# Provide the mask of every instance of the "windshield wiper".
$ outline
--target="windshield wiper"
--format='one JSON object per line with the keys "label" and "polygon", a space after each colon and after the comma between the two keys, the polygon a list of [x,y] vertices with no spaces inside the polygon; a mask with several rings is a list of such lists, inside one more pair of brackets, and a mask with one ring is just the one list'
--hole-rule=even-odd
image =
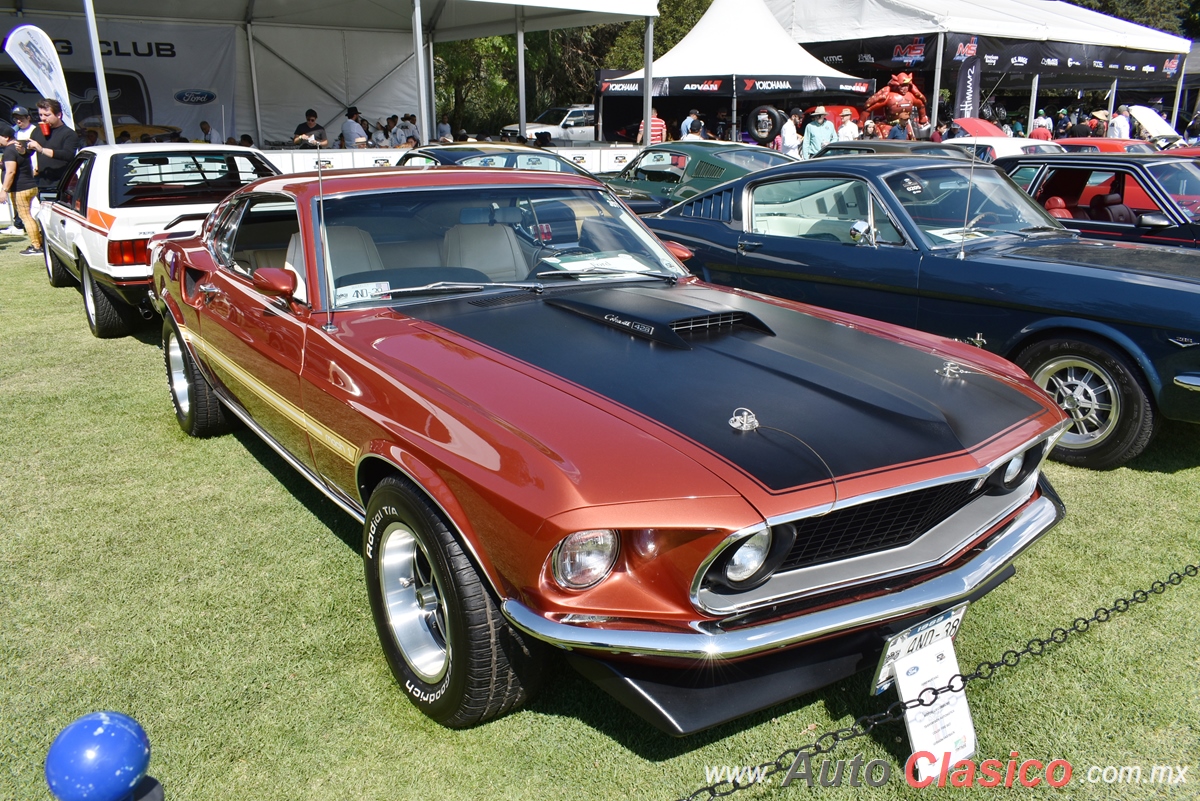
{"label": "windshield wiper", "polygon": [[398,295],[445,292],[478,291],[497,287],[504,288],[514,288],[540,294],[544,289],[541,283],[524,284],[503,282],[463,282],[439,281],[421,286],[396,288],[371,292],[367,297],[359,298],[343,303],[354,303]]}
{"label": "windshield wiper", "polygon": [[536,273],[536,277],[540,278],[544,277],[573,276],[596,274],[645,276],[664,279],[669,284],[673,286],[678,282],[679,276],[671,274],[653,271],[644,271],[633,269],[626,269],[602,267],[590,267],[582,270],[550,270]]}

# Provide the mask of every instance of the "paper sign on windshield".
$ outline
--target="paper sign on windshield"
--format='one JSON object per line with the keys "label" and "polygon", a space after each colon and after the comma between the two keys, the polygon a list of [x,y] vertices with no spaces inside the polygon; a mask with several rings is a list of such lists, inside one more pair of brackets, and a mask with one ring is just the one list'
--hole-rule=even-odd
{"label": "paper sign on windshield", "polygon": [[380,298],[390,292],[390,283],[385,282],[377,282],[356,284],[340,287],[336,289],[335,299],[337,304],[349,303]]}

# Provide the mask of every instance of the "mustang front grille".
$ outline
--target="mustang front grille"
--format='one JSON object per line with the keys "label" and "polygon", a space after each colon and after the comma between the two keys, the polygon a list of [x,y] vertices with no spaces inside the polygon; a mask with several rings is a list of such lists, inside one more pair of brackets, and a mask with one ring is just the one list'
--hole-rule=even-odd
{"label": "mustang front grille", "polygon": [[787,524],[796,528],[795,543],[779,569],[779,573],[910,544],[967,505],[979,493],[971,491],[977,482],[972,480],[927,488],[833,511],[825,515],[800,520]]}

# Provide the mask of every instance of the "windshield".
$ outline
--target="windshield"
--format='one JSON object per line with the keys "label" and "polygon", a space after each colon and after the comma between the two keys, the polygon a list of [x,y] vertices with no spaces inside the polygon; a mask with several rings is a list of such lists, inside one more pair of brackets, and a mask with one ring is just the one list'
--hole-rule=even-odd
{"label": "windshield", "polygon": [[336,306],[390,303],[446,297],[446,292],[462,292],[514,286],[531,290],[558,282],[652,280],[652,276],[682,277],[687,274],[642,223],[607,190],[545,187],[499,188],[472,188],[358,194],[325,200],[326,235]]}
{"label": "windshield", "polygon": [[491,167],[567,173],[587,176],[589,174],[572,163],[547,152],[532,151],[502,152],[489,152],[475,153],[456,159],[457,165],[473,167]]}
{"label": "windshield", "polygon": [[888,177],[886,182],[931,247],[977,240],[1012,232],[1026,232],[1032,229],[1064,229],[1037,204],[1001,173],[992,169],[965,165],[961,167],[942,167],[901,172]]}
{"label": "windshield", "polygon": [[1148,170],[1163,188],[1192,220],[1200,219],[1200,163],[1189,160],[1174,160],[1148,166]]}
{"label": "windshield", "polygon": [[567,115],[569,110],[565,108],[557,107],[548,109],[534,119],[535,123],[556,125],[561,123]]}

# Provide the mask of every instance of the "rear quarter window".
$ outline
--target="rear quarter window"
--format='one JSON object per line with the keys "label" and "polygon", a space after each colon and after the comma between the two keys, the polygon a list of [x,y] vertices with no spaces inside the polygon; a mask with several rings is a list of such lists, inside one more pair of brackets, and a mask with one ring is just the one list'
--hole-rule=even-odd
{"label": "rear quarter window", "polygon": [[114,157],[110,165],[110,205],[114,208],[184,204],[217,203],[233,191],[259,178],[277,174],[276,170],[255,154],[244,151],[194,153],[164,152],[120,154]]}

